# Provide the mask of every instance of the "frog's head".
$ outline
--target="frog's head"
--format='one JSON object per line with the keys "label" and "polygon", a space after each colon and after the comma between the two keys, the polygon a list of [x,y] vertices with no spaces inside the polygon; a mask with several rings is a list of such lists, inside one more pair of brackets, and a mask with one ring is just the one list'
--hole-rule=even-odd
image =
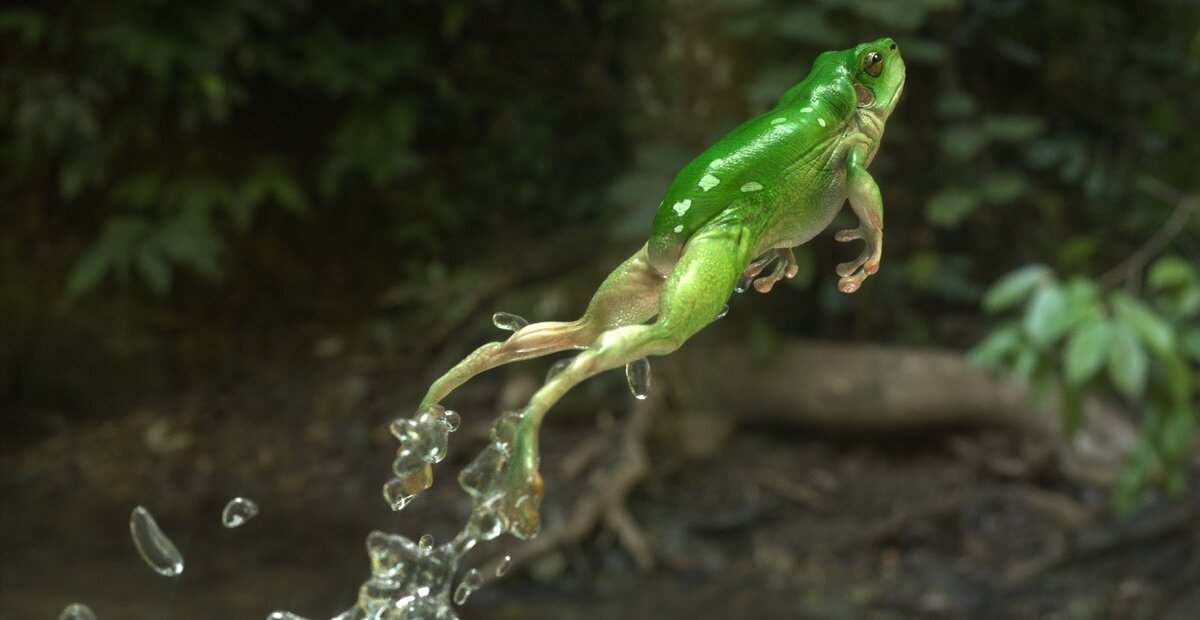
{"label": "frog's head", "polygon": [[858,108],[872,110],[885,121],[894,109],[902,93],[906,75],[905,65],[895,42],[889,38],[884,38],[871,42],[862,44],[850,50],[846,50],[842,58],[846,68],[852,77]]}

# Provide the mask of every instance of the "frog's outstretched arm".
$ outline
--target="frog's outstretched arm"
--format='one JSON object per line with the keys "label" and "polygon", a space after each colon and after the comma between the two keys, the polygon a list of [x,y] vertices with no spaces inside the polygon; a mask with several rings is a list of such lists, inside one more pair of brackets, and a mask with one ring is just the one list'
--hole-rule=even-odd
{"label": "frog's outstretched arm", "polygon": [[530,359],[565,350],[587,348],[603,331],[616,327],[641,323],[650,319],[657,311],[663,279],[651,266],[644,246],[611,273],[600,287],[581,318],[571,322],[542,322],[529,325],[516,332],[504,342],[493,342],[481,346],[433,383],[421,403],[421,408],[438,404],[452,391],[479,373],[510,362]]}
{"label": "frog's outstretched arm", "polygon": [[866,169],[869,148],[865,145],[856,145],[850,149],[847,159],[847,186],[849,203],[860,220],[859,228],[840,231],[835,236],[836,241],[845,242],[861,239],[867,244],[860,256],[853,261],[837,265],[837,272],[841,277],[838,288],[845,293],[854,293],[866,278],[878,271],[881,258],[883,233],[883,208],[880,190],[874,179]]}
{"label": "frog's outstretched arm", "polygon": [[617,368],[644,357],[671,353],[690,337],[714,320],[730,296],[739,277],[750,260],[751,242],[740,225],[730,224],[707,226],[689,240],[683,254],[663,284],[657,319],[653,324],[632,324],[605,331],[592,346],[575,357],[567,368],[557,374],[536,392],[523,412],[516,434],[508,474],[505,513],[516,525],[514,530],[530,536],[536,532],[542,488],[538,467],[538,430],[546,413],[563,395],[580,382],[606,370]]}

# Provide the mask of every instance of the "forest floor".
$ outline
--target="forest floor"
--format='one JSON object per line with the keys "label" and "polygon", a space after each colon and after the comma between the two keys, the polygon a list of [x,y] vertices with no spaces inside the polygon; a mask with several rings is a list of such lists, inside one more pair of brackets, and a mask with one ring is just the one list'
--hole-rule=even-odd
{"label": "forest floor", "polygon": [[[635,618],[669,620],[789,618],[836,619],[974,618],[1181,620],[1195,618],[1200,601],[1200,465],[1194,462],[1187,496],[1167,499],[1151,493],[1130,519],[1113,517],[1107,491],[1066,476],[1047,458],[1056,440],[1018,427],[966,424],[908,430],[834,432],[764,419],[734,427],[711,423],[722,411],[698,416],[672,394],[672,381],[659,381],[660,396],[635,406],[618,371],[585,383],[557,407],[542,431],[545,536],[560,541],[533,558],[520,555],[530,545],[505,536],[468,554],[463,569],[512,552],[521,565],[475,594],[460,610],[461,618],[549,620]],[[351,606],[369,569],[363,541],[371,529],[447,540],[465,520],[470,503],[453,478],[483,445],[492,416],[522,400],[551,362],[532,362],[485,375],[456,392],[450,404],[464,419],[429,491],[401,513],[390,513],[379,495],[397,445],[386,429],[391,418],[407,414],[434,373],[487,337],[483,320],[414,332],[413,339],[448,341],[443,347],[383,356],[377,344],[397,341],[377,324],[340,328],[289,320],[204,330],[168,325],[157,335],[163,381],[145,397],[83,417],[24,415],[3,440],[0,486],[0,620],[49,619],[74,600],[89,604],[102,620],[261,618],[279,608],[310,617],[329,617]],[[145,505],[187,557],[183,576],[166,579],[147,569],[130,542],[127,519],[135,505]],[[565,533],[562,525],[629,469],[630,441],[645,460],[611,504]],[[222,528],[219,513],[230,497],[255,498],[262,514],[237,529]],[[655,361],[656,377],[671,376],[672,365]],[[459,316],[481,312],[469,304]]]}

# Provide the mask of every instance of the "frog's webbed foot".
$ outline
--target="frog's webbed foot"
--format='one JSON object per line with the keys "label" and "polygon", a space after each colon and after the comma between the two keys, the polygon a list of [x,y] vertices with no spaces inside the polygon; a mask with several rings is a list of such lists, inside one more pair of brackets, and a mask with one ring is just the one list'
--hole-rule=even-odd
{"label": "frog's webbed foot", "polygon": [[866,241],[866,246],[861,254],[855,260],[839,264],[836,269],[838,275],[842,276],[838,286],[840,291],[844,293],[852,293],[858,290],[865,279],[878,271],[881,258],[882,246],[882,230],[860,225],[857,229],[839,231],[835,236],[835,240],[842,242],[849,242],[860,239]]}
{"label": "frog's webbed foot", "polygon": [[536,536],[540,529],[539,509],[544,491],[544,483],[537,466],[537,442],[535,436],[524,435],[518,430],[504,483],[504,491],[500,507],[503,520],[507,522],[509,531],[520,538],[528,540]]}
{"label": "frog's webbed foot", "polygon": [[[799,269],[795,256],[791,248],[776,248],[768,251],[750,263],[745,270],[736,287],[737,292],[744,292],[752,285],[760,293],[768,293],[778,281],[784,278],[792,278],[798,273]],[[775,262],[772,269],[766,276],[758,277],[771,262]]]}

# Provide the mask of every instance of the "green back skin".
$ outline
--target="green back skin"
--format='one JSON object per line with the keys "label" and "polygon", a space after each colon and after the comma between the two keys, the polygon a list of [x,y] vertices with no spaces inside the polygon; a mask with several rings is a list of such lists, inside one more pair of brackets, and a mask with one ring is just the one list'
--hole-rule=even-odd
{"label": "green back skin", "polygon": [[[899,99],[905,78],[905,66],[892,39],[884,38],[851,49],[821,53],[806,78],[786,92],[773,109],[742,124],[699,155],[676,176],[656,214],[648,247],[650,262],[663,275],[670,272],[690,238],[707,225],[736,225],[752,236],[753,256],[774,248],[792,247],[806,242],[826,228],[847,199],[845,161],[850,150],[858,144],[866,148],[866,165],[876,156],[886,121]],[[864,57],[874,50],[885,58],[883,74],[874,77],[863,71]]]}

